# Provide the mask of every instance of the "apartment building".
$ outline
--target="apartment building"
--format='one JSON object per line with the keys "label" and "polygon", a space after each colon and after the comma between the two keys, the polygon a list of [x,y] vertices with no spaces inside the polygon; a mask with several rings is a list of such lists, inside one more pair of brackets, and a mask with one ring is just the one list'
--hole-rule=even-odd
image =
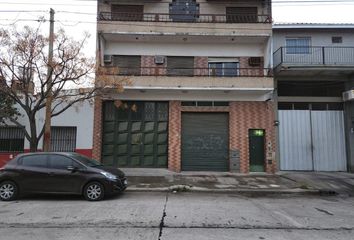
{"label": "apartment building", "polygon": [[[156,0],[150,1],[98,0],[97,46],[97,62],[100,68],[108,70],[99,73],[98,79],[111,79],[128,78],[130,84],[125,84],[123,93],[119,93],[107,83],[103,97],[95,99],[93,156],[108,165],[120,167],[153,168],[167,168],[173,171],[226,171],[246,173],[251,172],[274,172],[276,168],[275,154],[276,150],[274,122],[275,111],[273,101],[274,81],[272,75],[272,54],[271,47],[272,25],[270,0],[239,1],[235,0]],[[118,69],[117,73],[108,69]]]}
{"label": "apartment building", "polygon": [[280,24],[273,27],[274,48],[274,72],[278,95],[279,123],[280,170],[332,171],[354,171],[354,165],[354,25],[346,24]]}

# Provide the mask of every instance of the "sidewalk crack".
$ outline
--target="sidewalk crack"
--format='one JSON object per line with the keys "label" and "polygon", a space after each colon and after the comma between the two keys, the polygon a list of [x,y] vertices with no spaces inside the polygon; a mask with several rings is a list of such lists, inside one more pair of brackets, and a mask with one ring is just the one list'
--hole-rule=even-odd
{"label": "sidewalk crack", "polygon": [[161,240],[162,235],[163,231],[163,229],[165,226],[165,217],[167,216],[166,211],[168,200],[168,194],[167,192],[165,202],[163,210],[163,212],[159,227],[160,228],[158,240]]}

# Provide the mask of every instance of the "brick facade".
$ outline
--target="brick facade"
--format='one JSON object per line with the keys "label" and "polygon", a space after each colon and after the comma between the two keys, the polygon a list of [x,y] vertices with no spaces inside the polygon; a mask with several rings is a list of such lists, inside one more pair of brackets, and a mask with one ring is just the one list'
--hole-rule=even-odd
{"label": "brick facade", "polygon": [[102,138],[102,111],[102,102],[101,98],[97,97],[96,96],[94,103],[94,116],[93,143],[92,157],[97,160],[101,160],[101,156]]}
{"label": "brick facade", "polygon": [[179,172],[181,168],[181,116],[182,112],[229,112],[229,138],[230,150],[235,150],[240,152],[240,173],[249,173],[249,139],[248,135],[250,129],[265,129],[266,135],[265,144],[266,152],[265,168],[267,173],[273,173],[276,171],[275,152],[275,139],[274,116],[273,102],[230,102],[230,107],[181,107],[181,103],[178,101],[170,101],[169,132],[169,170]]}
{"label": "brick facade", "polygon": [[195,57],[194,60],[194,75],[197,76],[207,76],[208,74],[208,57]]}
{"label": "brick facade", "polygon": [[[165,76],[167,73],[167,59],[165,58],[164,64],[155,64],[155,56],[141,56],[141,74],[144,76]],[[265,58],[261,57],[261,62],[260,66],[249,66],[249,57],[238,57],[240,65],[240,76],[264,76],[265,72],[264,71],[264,59]],[[208,67],[208,57],[204,57],[196,56],[194,59],[194,66],[190,66],[194,68],[194,76],[208,76],[209,72]]]}
{"label": "brick facade", "polygon": [[274,158],[275,154],[275,146],[276,142],[275,138],[274,115],[273,102],[230,102],[230,125],[229,123],[230,131],[230,150],[238,150],[240,153],[240,173],[249,173],[249,167],[249,129],[265,129],[266,134],[265,145],[266,151],[265,151],[267,160],[265,165],[267,173],[274,173],[276,169],[276,163]]}
{"label": "brick facade", "polygon": [[[181,116],[183,112],[229,112],[229,145],[230,151],[238,151],[240,154],[240,173],[249,173],[249,139],[248,135],[250,129],[264,129],[266,133],[265,144],[266,153],[265,168],[267,173],[273,173],[276,171],[275,150],[276,146],[274,120],[274,111],[272,102],[230,102],[228,107],[199,107],[181,106],[181,101],[169,101],[169,123],[168,156],[168,169],[177,172],[181,172]],[[94,159],[101,160],[102,130],[102,100],[95,98],[93,146],[92,156]]]}
{"label": "brick facade", "polygon": [[169,131],[168,136],[169,134],[168,145],[168,169],[172,171],[179,172],[181,171],[181,102],[179,101],[170,101],[169,104]]}
{"label": "brick facade", "polygon": [[265,58],[261,57],[261,62],[260,66],[250,66],[249,63],[249,57],[239,57],[240,69],[240,75],[242,76],[246,75],[247,76],[264,76],[264,59]]}
{"label": "brick facade", "polygon": [[167,64],[166,58],[164,64],[155,64],[155,56],[141,56],[141,74],[144,76],[163,76],[167,74],[167,68],[166,70]]}

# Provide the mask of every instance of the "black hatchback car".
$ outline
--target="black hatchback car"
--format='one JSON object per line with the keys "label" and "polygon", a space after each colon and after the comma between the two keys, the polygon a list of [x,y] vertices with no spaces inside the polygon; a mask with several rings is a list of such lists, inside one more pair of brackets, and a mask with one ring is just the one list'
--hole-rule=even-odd
{"label": "black hatchback car", "polygon": [[127,180],[124,173],[120,169],[109,167],[105,167],[97,161],[76,153],[31,153],[19,155],[5,165],[5,167],[0,169],[0,200],[9,201],[16,199],[20,194],[31,193],[51,193],[74,194],[83,195],[87,201],[97,201],[102,200],[105,196],[125,191],[127,184]]}

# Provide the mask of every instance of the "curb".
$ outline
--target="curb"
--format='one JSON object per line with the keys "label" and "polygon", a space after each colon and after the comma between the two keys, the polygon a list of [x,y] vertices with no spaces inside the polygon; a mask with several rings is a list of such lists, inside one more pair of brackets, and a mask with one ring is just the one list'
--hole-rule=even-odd
{"label": "curb", "polygon": [[276,190],[270,189],[210,189],[192,188],[188,190],[184,191],[173,191],[173,189],[167,187],[159,188],[143,188],[129,187],[124,191],[129,192],[172,192],[176,193],[178,192],[201,193],[215,193],[222,194],[229,193],[238,194],[243,195],[241,194],[250,195],[264,195],[262,196],[269,195],[321,195],[321,191],[319,190],[314,190],[292,189],[280,189]]}

